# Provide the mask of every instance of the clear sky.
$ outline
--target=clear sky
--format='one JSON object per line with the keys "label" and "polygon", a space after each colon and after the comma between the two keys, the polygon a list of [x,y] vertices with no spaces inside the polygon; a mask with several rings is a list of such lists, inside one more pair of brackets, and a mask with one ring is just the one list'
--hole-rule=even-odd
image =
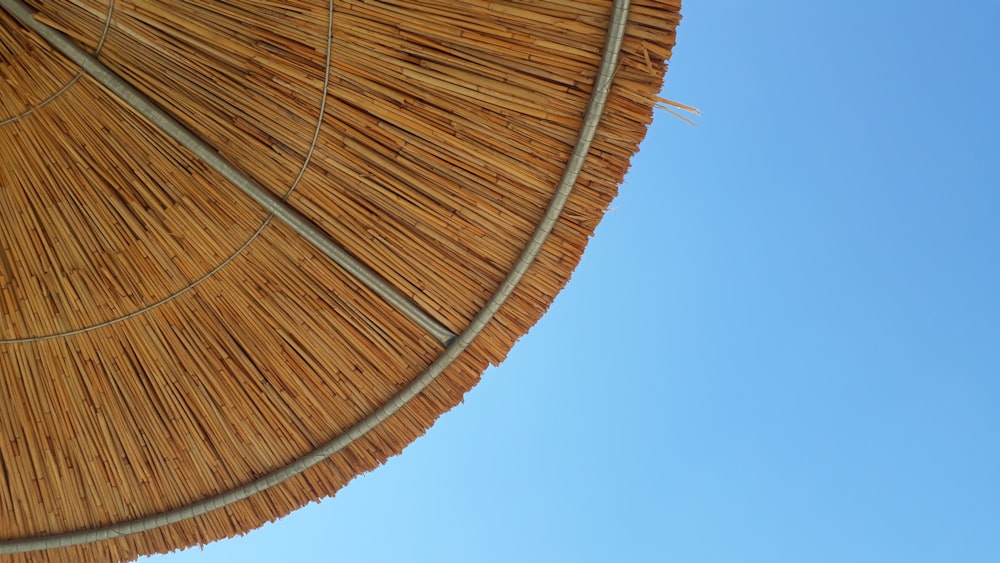
{"label": "clear sky", "polygon": [[574,279],[539,324],[464,402],[405,452],[329,499],[239,539],[149,560],[158,563],[219,561],[470,562],[899,562],[1000,563],[1000,51],[1000,3],[994,1],[774,2],[688,1],[663,95],[704,111],[694,128],[662,111]]}

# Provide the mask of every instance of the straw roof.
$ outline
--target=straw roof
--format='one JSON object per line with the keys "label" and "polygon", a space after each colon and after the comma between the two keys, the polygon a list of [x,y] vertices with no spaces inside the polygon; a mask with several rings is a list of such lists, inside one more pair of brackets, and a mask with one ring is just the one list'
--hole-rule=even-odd
{"label": "straw roof", "polygon": [[679,0],[569,0],[492,2],[447,0],[228,1],[74,0],[59,2],[0,0],[0,340],[0,562],[125,560],[238,535],[328,495],[395,455],[462,399],[488,365],[497,363],[544,312],[571,274],[647,129],[679,19]]}

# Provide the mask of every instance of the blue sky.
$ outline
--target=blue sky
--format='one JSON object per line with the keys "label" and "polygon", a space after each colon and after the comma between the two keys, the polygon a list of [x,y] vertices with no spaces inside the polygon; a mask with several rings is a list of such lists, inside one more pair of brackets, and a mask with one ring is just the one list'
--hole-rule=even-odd
{"label": "blue sky", "polygon": [[545,317],[459,406],[405,452],[329,499],[238,539],[150,560],[155,562],[210,561],[509,561],[828,562],[1000,562],[1000,72],[1000,2],[926,2],[754,3],[688,1],[663,95],[703,110],[695,128],[661,111],[618,197],[573,279]]}

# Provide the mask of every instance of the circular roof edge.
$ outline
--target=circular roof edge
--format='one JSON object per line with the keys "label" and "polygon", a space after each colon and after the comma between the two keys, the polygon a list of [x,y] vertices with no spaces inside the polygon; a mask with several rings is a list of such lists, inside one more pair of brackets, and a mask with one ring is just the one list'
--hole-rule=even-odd
{"label": "circular roof edge", "polygon": [[[213,497],[166,512],[99,528],[42,537],[0,541],[0,553],[15,553],[71,546],[146,531],[185,520],[225,507],[296,476],[352,443],[404,406],[434,381],[474,341],[511,295],[537,256],[563,209],[577,180],[604,109],[617,62],[628,14],[630,0],[614,0],[614,6],[601,63],[579,136],[556,192],[531,238],[502,284],[469,326],[461,334],[449,338],[445,351],[423,373],[401,392],[349,430],[304,456],[280,469],[244,485]],[[17,0],[0,0],[0,4],[27,25],[40,32],[48,41],[61,35],[33,19],[25,6]]]}
{"label": "circular roof edge", "polygon": [[[354,443],[406,406],[429,386],[471,346],[515,291],[542,249],[549,235],[557,224],[579,178],[604,111],[617,66],[629,13],[630,0],[615,0],[598,71],[576,141],[555,192],[530,238],[499,287],[465,329],[456,335],[446,329],[442,332],[424,326],[444,346],[444,351],[421,374],[402,390],[355,425],[319,447],[279,469],[229,491],[171,510],[115,524],[51,535],[0,541],[0,554],[67,547],[144,532],[190,519],[226,507],[297,476]],[[21,4],[18,0],[0,0],[4,7]],[[26,17],[33,19],[25,9]],[[312,146],[319,130],[318,125]]]}

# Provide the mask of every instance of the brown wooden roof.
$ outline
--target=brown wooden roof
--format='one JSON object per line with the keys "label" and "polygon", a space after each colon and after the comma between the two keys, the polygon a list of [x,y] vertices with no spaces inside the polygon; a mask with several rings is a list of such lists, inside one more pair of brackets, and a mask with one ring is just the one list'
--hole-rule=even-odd
{"label": "brown wooden roof", "polygon": [[[448,0],[226,1],[76,0],[32,3],[37,21],[53,27],[171,116],[261,190],[368,272],[360,277],[192,151],[4,10],[0,15],[0,562],[126,560],[237,535],[328,495],[401,451],[467,392],[539,318],[568,279],[647,130],[679,19],[679,0],[617,2],[625,23],[617,61],[606,55],[614,8],[609,0],[483,2]],[[591,144],[581,144],[603,60],[614,76]],[[516,271],[534,237],[544,241],[522,279]],[[393,294],[441,329],[437,335],[391,300]],[[574,149],[586,156],[578,175],[572,173]]]}

